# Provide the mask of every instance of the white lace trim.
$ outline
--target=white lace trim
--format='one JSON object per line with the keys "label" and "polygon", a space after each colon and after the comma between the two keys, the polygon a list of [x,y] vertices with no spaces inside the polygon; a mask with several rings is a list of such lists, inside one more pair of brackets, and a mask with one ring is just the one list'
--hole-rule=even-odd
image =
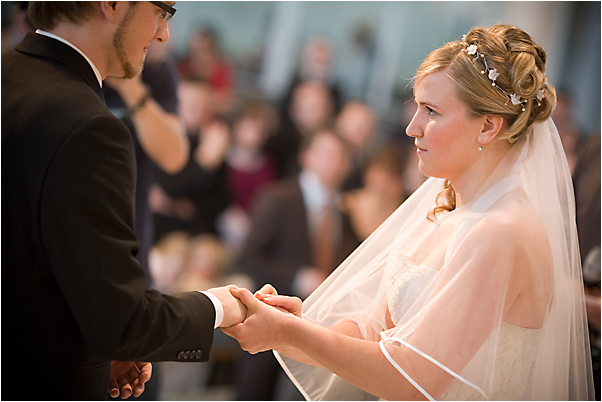
{"label": "white lace trim", "polygon": [[438,271],[430,266],[417,265],[410,261],[405,256],[400,255],[394,269],[393,278],[393,282],[387,294],[388,298],[388,306],[393,324],[397,325],[401,319],[436,275]]}

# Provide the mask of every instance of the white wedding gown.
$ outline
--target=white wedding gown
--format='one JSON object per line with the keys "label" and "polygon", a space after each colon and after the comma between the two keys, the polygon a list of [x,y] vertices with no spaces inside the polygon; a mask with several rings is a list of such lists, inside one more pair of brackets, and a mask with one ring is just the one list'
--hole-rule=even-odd
{"label": "white wedding gown", "polygon": [[[491,400],[521,400],[525,399],[526,388],[530,378],[532,369],[536,356],[540,339],[541,329],[532,329],[519,327],[502,321],[495,356]],[[417,265],[407,260],[404,256],[400,256],[394,273],[393,283],[387,294],[388,298],[388,306],[393,323],[397,325],[399,321],[437,274],[437,270],[428,266]],[[455,379],[448,388],[436,399],[443,400],[480,400],[484,397],[474,389]],[[460,374],[463,377],[478,378],[478,373],[486,373],[485,367],[488,367],[487,358],[484,353],[477,352],[475,356]],[[480,350],[490,350],[488,343],[492,342],[495,337],[491,336]],[[482,381],[474,380],[475,385],[488,382],[484,377]]]}

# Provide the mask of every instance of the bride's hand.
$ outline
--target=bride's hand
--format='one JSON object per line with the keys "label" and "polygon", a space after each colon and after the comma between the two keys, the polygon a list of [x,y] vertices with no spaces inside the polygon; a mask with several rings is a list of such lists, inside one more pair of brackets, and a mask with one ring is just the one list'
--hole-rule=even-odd
{"label": "bride's hand", "polygon": [[302,301],[298,297],[294,297],[278,295],[267,295],[259,293],[254,296],[261,301],[266,304],[274,307],[281,311],[289,313],[297,317],[301,318],[302,314]]}
{"label": "bride's hand", "polygon": [[264,284],[261,289],[254,293],[256,294],[254,294],[257,298],[257,295],[261,294],[264,295],[278,295],[278,293],[276,289],[270,284]]}
{"label": "bride's hand", "polygon": [[270,284],[266,284],[258,291],[253,295],[259,300],[283,312],[292,314],[300,318],[302,314],[302,302],[298,297],[279,296],[277,290]]}

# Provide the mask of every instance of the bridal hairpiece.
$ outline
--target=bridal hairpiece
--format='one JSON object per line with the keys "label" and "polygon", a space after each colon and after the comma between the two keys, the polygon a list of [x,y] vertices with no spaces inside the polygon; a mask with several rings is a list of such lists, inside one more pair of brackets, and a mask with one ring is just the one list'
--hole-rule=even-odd
{"label": "bridal hairpiece", "polygon": [[[525,111],[525,106],[530,99],[526,99],[522,100],[520,96],[514,93],[513,94],[509,94],[500,87],[496,82],[496,80],[499,76],[499,72],[495,68],[491,68],[488,66],[486,56],[478,51],[477,43],[476,41],[469,44],[466,41],[466,35],[464,35],[462,40],[467,47],[465,50],[470,55],[476,55],[476,59],[481,59],[484,65],[485,69],[481,70],[481,74],[486,74],[489,80],[491,80],[493,86],[497,87],[502,92],[506,95],[507,99],[506,103],[507,105],[509,100],[513,105],[522,105],[522,111]],[[540,101],[544,98],[544,89],[537,91],[536,98],[538,106],[542,106]]]}

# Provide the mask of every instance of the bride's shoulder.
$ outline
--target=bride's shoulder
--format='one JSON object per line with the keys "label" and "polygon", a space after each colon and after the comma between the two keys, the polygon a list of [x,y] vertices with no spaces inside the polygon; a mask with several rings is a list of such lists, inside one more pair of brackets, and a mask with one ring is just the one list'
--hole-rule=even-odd
{"label": "bride's shoulder", "polygon": [[522,248],[544,241],[547,237],[544,227],[536,211],[526,199],[520,195],[506,199],[504,203],[491,209],[489,212],[485,213],[473,229],[473,235],[477,238],[484,240],[490,240],[500,244],[513,245]]}

